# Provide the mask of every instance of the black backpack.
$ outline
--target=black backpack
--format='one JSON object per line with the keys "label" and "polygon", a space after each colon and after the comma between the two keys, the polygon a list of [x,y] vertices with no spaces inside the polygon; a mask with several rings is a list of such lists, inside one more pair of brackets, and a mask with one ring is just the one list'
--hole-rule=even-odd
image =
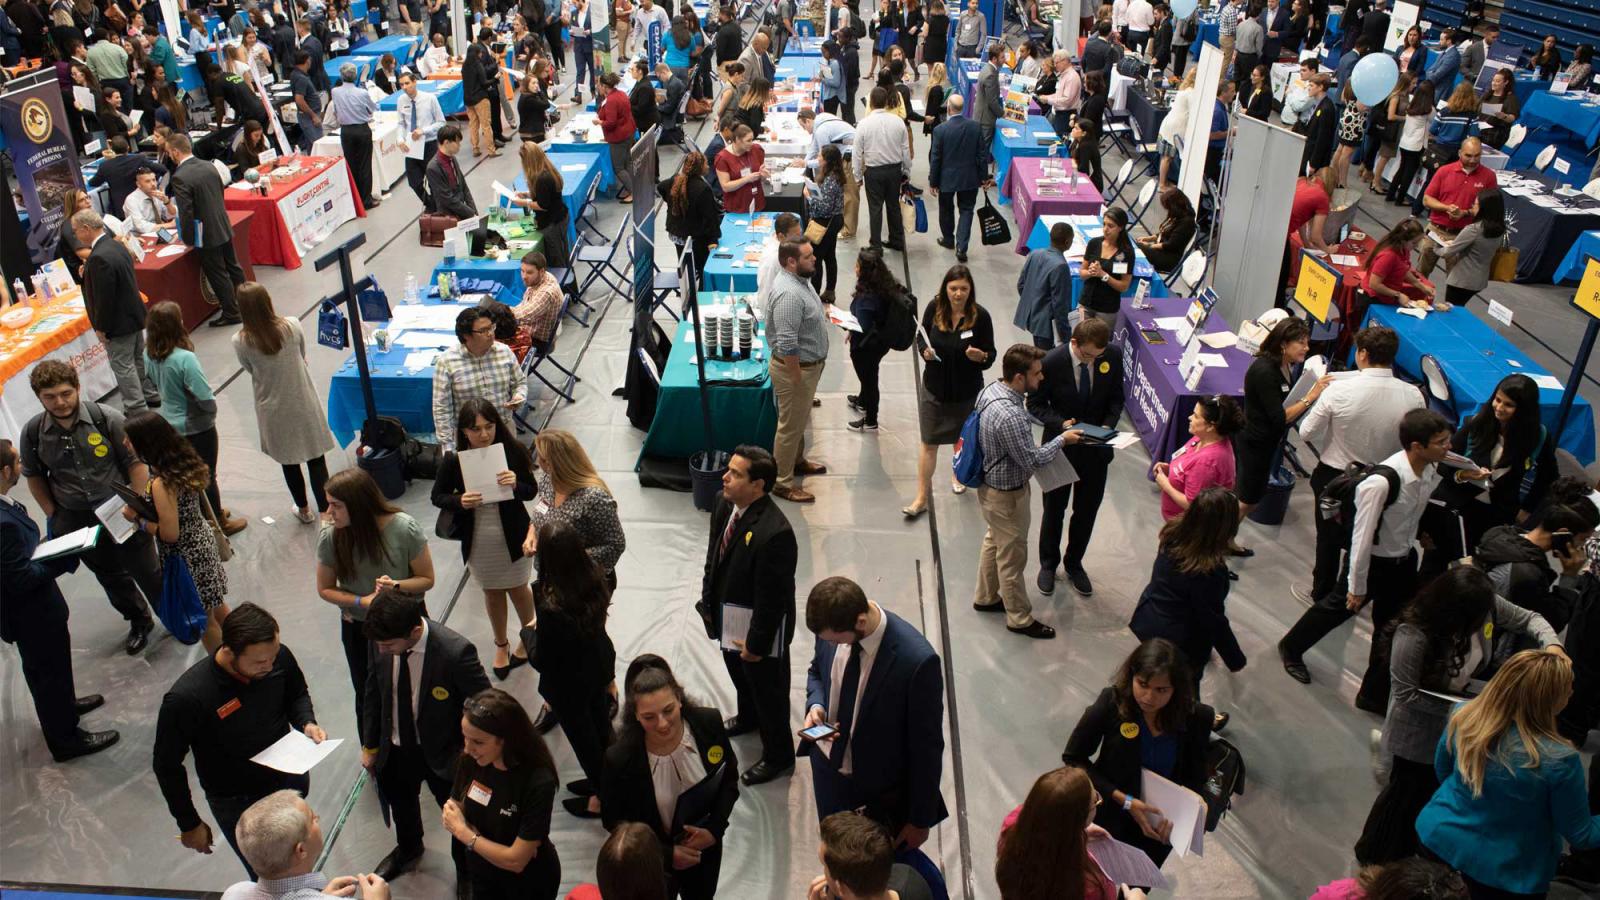
{"label": "black backpack", "polygon": [[915,299],[907,291],[894,291],[888,298],[883,308],[882,319],[875,330],[878,338],[891,350],[900,351],[908,350],[912,345],[916,337],[917,328]]}
{"label": "black backpack", "polygon": [[[1325,486],[1318,500],[1319,515],[1323,520],[1335,522],[1347,532],[1353,527],[1356,513],[1356,489],[1365,479],[1373,475],[1381,475],[1387,480],[1389,487],[1383,505],[1384,510],[1394,503],[1400,490],[1400,476],[1391,466],[1353,462]],[[1381,526],[1381,512],[1378,526]]]}

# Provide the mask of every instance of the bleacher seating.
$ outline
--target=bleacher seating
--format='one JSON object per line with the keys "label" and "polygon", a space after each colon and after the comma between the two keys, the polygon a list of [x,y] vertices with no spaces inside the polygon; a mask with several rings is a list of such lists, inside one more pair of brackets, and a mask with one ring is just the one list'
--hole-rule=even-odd
{"label": "bleacher seating", "polygon": [[[1545,35],[1554,34],[1564,57],[1569,61],[1576,46],[1581,43],[1595,44],[1600,41],[1600,5],[1593,0],[1506,0],[1499,19],[1505,37],[1529,47],[1537,47]],[[1430,3],[1430,13],[1435,4]]]}

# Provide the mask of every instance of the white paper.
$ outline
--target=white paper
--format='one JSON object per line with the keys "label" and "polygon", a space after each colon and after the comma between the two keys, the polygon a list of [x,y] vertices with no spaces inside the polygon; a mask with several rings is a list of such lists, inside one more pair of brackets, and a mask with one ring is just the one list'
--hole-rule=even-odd
{"label": "white paper", "polygon": [[830,305],[827,311],[829,320],[835,324],[847,330],[861,333],[863,330],[857,318],[847,310],[840,309],[835,305]]}
{"label": "white paper", "polygon": [[509,201],[514,201],[518,199],[515,192],[511,188],[496,180],[491,185],[493,192]]}
{"label": "white paper", "polygon": [[73,85],[73,96],[79,109],[86,112],[94,110],[96,106],[94,94],[92,90],[88,87]]}
{"label": "white paper", "polygon": [[[753,608],[725,602],[722,608],[722,625],[721,648],[728,651],[737,652],[742,648],[733,641],[746,642],[753,615]],[[769,648],[755,648],[752,653],[761,652],[765,656],[782,656],[780,642],[782,638],[784,622],[775,632],[773,645]]]}
{"label": "white paper", "polygon": [[1198,856],[1203,855],[1203,840],[1206,812],[1205,804],[1198,794],[1147,769],[1141,769],[1141,801],[1162,811],[1159,818],[1173,822],[1169,842],[1178,856],[1185,857],[1191,852]]}
{"label": "white paper", "polygon": [[1230,331],[1222,331],[1200,335],[1199,340],[1205,346],[1220,350],[1235,346],[1237,342],[1237,335]]}
{"label": "white paper", "polygon": [[120,495],[114,494],[95,509],[95,515],[107,532],[117,544],[121,544],[137,530],[137,525],[123,517],[122,511],[126,504]]}
{"label": "white paper", "polygon": [[157,251],[155,255],[160,258],[164,258],[178,255],[186,252],[189,248],[182,244],[172,244]]}
{"label": "white paper", "polygon": [[1565,384],[1553,375],[1547,374],[1539,374],[1530,376],[1536,385],[1542,388],[1560,391],[1565,391]]}
{"label": "white paper", "polygon": [[410,135],[410,131],[406,131],[402,134],[401,139],[406,145],[405,157],[409,159],[418,160],[422,160],[426,142],[426,137],[419,139],[413,139]]}
{"label": "white paper", "polygon": [[30,559],[41,560],[84,551],[93,546],[97,540],[101,529],[101,525],[92,525],[51,540],[39,543]]}
{"label": "white paper", "polygon": [[390,324],[391,330],[427,330],[454,333],[456,318],[465,305],[448,304],[410,305],[401,305],[393,309]]}
{"label": "white paper", "polygon": [[1062,452],[1058,452],[1056,456],[1047,464],[1035,470],[1034,477],[1039,483],[1042,492],[1048,492],[1076,482],[1080,479],[1075,469]]}
{"label": "white paper", "polygon": [[93,140],[86,143],[84,150],[86,156],[94,156],[100,154],[104,146],[103,140]]}
{"label": "white paper", "polygon": [[437,358],[441,353],[435,349],[409,352],[406,356],[403,364],[405,368],[415,370],[431,367],[435,364]]}
{"label": "white paper", "polygon": [[1487,311],[1490,317],[1507,326],[1511,326],[1513,319],[1513,314],[1511,310],[1503,304],[1496,300],[1489,300]]}
{"label": "white paper", "polygon": [[1228,363],[1226,357],[1221,354],[1215,353],[1200,353],[1198,357],[1200,364],[1208,368],[1228,368]]}
{"label": "white paper", "polygon": [[1167,881],[1148,855],[1138,848],[1110,837],[1096,840],[1091,839],[1088,849],[1103,872],[1115,883],[1145,885],[1157,890],[1167,888]]}
{"label": "white paper", "polygon": [[1176,331],[1187,322],[1186,316],[1171,316],[1167,317],[1158,317],[1153,320],[1157,328],[1164,331]]}
{"label": "white paper", "polygon": [[1334,264],[1340,266],[1356,266],[1360,262],[1359,258],[1353,255],[1343,254],[1333,254],[1329,259]]}
{"label": "white paper", "polygon": [[1406,315],[1421,320],[1426,318],[1428,310],[1423,308],[1413,307],[1399,307],[1396,311],[1400,314]]}
{"label": "white paper", "polygon": [[127,114],[131,124],[136,127],[139,125],[143,115],[143,110],[136,109]]}
{"label": "white paper", "polygon": [[1135,432],[1130,431],[1128,432],[1118,432],[1114,437],[1107,441],[1107,445],[1117,450],[1125,450],[1140,442],[1140,436]]}
{"label": "white paper", "polygon": [[300,731],[291,728],[287,734],[254,756],[251,761],[265,767],[290,774],[303,775],[328,756],[343,743],[342,739],[326,739],[318,745]]}
{"label": "white paper", "polygon": [[499,473],[508,469],[504,445],[495,443],[480,449],[460,449],[458,453],[465,492],[480,492],[484,503],[495,503],[512,499],[512,486],[500,485],[497,481]]}
{"label": "white paper", "polygon": [[409,348],[447,348],[455,343],[457,339],[454,334],[426,331],[406,331],[394,338],[393,342],[395,346]]}

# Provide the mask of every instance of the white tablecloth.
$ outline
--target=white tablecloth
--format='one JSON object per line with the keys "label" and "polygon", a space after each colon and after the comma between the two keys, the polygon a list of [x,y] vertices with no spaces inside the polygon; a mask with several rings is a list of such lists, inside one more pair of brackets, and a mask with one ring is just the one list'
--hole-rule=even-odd
{"label": "white tablecloth", "polygon": [[[400,146],[401,133],[398,122],[380,122],[373,124],[373,148],[372,159],[373,183],[375,187],[386,189],[404,176],[406,155]],[[339,134],[326,134],[314,144],[312,155],[318,156],[339,157],[343,155]]]}
{"label": "white tablecloth", "polygon": [[112,392],[116,387],[105,348],[93,330],[88,330],[70,342],[46,354],[0,386],[0,436],[8,437],[20,446],[23,425],[43,409],[30,387],[28,379],[34,367],[44,359],[54,359],[70,363],[78,372],[81,394],[86,398],[98,400]]}

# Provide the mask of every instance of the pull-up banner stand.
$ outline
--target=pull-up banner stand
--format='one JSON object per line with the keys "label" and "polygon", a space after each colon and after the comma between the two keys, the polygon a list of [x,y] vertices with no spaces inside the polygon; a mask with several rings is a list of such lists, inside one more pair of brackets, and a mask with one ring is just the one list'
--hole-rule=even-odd
{"label": "pull-up banner stand", "polygon": [[1203,42],[1194,89],[1195,95],[1186,132],[1182,134],[1181,163],[1178,186],[1190,201],[1194,209],[1199,210],[1205,189],[1205,165],[1212,120],[1222,69],[1222,55],[1219,47]]}
{"label": "pull-up banner stand", "polygon": [[70,189],[84,189],[84,183],[70,129],[60,86],[53,67],[48,68],[11,80],[0,95],[0,126],[15,167],[15,171],[32,230],[46,229],[49,234],[57,233],[62,215],[62,196]]}
{"label": "pull-up banner stand", "polygon": [[1282,201],[1293,194],[1306,139],[1288,130],[1247,116],[1239,116],[1230,144],[1231,158],[1222,190],[1213,284],[1220,298],[1217,309],[1235,327],[1274,307],[1277,279],[1288,230],[1290,205]]}
{"label": "pull-up banner stand", "polygon": [[1571,304],[1590,317],[1565,388],[1553,435],[1558,439],[1563,432],[1580,384],[1600,332],[1600,259],[1587,255],[1585,271]]}

